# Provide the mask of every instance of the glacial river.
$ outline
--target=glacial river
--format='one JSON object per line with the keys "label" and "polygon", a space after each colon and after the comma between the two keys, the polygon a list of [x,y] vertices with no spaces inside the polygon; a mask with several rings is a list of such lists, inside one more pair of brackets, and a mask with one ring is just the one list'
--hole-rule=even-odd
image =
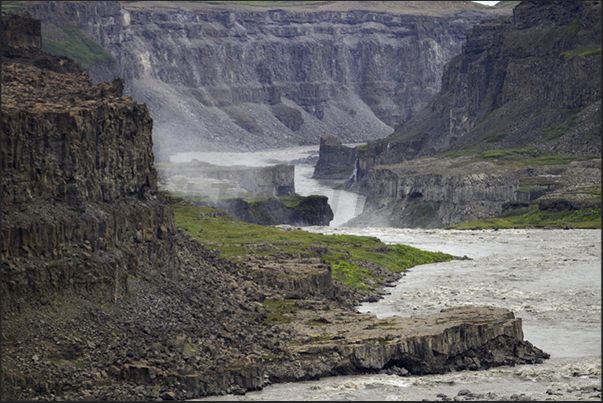
{"label": "glacial river", "polygon": [[[539,364],[423,376],[368,375],[331,377],[315,381],[269,385],[261,391],[249,392],[242,396],[229,395],[212,397],[197,400],[374,400],[454,400],[458,399],[499,400],[601,400],[601,230],[495,230],[473,231],[401,229],[389,228],[347,228],[343,224],[361,210],[364,200],[351,193],[332,190],[330,182],[311,180],[313,166],[296,164],[296,192],[303,195],[322,194],[328,196],[336,217],[329,227],[306,227],[305,230],[327,234],[340,233],[374,236],[386,243],[402,243],[425,250],[440,251],[472,259],[417,266],[407,272],[382,300],[358,306],[359,311],[372,313],[379,317],[415,315],[436,312],[445,307],[469,305],[487,305],[509,308],[522,320],[525,339],[550,354],[551,358]],[[260,165],[294,160],[317,151],[315,146],[282,151],[245,154],[249,165]],[[224,165],[231,155],[236,164],[243,164],[243,155],[218,153],[214,157]],[[198,158],[211,163],[214,156],[198,154],[194,156],[179,155],[171,161]]]}

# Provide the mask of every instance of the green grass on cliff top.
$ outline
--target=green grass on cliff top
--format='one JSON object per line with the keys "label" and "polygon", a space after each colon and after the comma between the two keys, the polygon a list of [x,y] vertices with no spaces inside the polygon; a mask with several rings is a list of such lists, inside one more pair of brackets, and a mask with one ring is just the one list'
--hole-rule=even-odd
{"label": "green grass on cliff top", "polygon": [[[180,198],[168,196],[174,211],[176,226],[186,231],[189,235],[208,248],[219,251],[223,257],[236,261],[247,261],[252,256],[268,255],[276,253],[300,253],[312,257],[318,257],[332,264],[332,276],[338,278],[347,285],[364,290],[368,290],[372,274],[357,263],[364,261],[372,262],[398,273],[403,272],[408,268],[418,265],[453,260],[454,256],[440,252],[429,252],[405,245],[386,245],[377,238],[351,235],[323,235],[295,229],[289,230],[277,227],[251,224],[235,220],[224,211],[210,207],[200,206]],[[328,248],[328,252],[318,255],[312,248]],[[267,243],[272,244],[274,248],[260,246]]]}
{"label": "green grass on cliff top", "polygon": [[54,41],[43,38],[42,49],[47,52],[55,55],[66,56],[80,63],[83,69],[88,69],[97,62],[115,62],[113,56],[102,47],[91,39],[82,31],[78,28],[73,26],[66,26],[61,28],[66,38],[66,41]]}
{"label": "green grass on cliff top", "polygon": [[[545,229],[564,229],[567,227],[574,229],[601,229],[601,209],[589,209],[570,211],[557,211],[539,210],[538,205],[534,203],[527,211],[520,213],[507,215],[489,219],[473,220],[463,223],[447,226],[444,229],[460,229],[465,230],[496,229],[526,228]],[[599,191],[599,200],[600,198],[600,189]]]}

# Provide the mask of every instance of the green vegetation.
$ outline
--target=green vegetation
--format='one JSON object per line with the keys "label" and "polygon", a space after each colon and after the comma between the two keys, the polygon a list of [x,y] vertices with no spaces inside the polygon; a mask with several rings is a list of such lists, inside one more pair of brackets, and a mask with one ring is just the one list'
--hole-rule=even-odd
{"label": "green vegetation", "polygon": [[471,150],[463,151],[454,151],[441,154],[437,157],[448,157],[452,158],[464,156],[469,157],[462,162],[463,165],[483,161],[489,161],[498,165],[517,166],[526,166],[562,165],[574,161],[584,161],[601,157],[594,155],[579,156],[567,155],[558,155],[544,154],[534,147],[524,147],[513,149],[496,149],[477,152]]}
{"label": "green vegetation", "polygon": [[82,31],[78,28],[73,26],[66,26],[61,29],[67,38],[67,40],[58,42],[50,40],[44,40],[42,46],[43,50],[55,55],[66,56],[80,63],[83,69],[88,69],[97,62],[116,62],[111,54],[91,39]]}
{"label": "green vegetation", "polygon": [[[300,230],[289,230],[277,227],[245,223],[234,219],[223,211],[211,207],[199,206],[180,198],[167,196],[171,201],[175,216],[176,226],[184,230],[207,248],[219,251],[223,257],[236,261],[248,261],[251,256],[268,255],[275,253],[297,253],[311,257],[319,257],[332,265],[332,276],[339,279],[349,286],[363,290],[367,290],[375,286],[375,278],[371,271],[363,267],[364,263],[372,262],[395,272],[401,272],[416,265],[453,260],[453,256],[445,253],[424,251],[405,245],[386,245],[377,238],[351,235],[323,235]],[[254,248],[249,246],[267,243],[272,244],[275,248]]]}
{"label": "green vegetation", "polygon": [[570,51],[562,52],[559,56],[566,60],[577,56],[580,57],[587,57],[600,56],[601,54],[601,49],[600,47],[598,48],[581,49],[577,49]]}
{"label": "green vegetation", "polygon": [[578,122],[578,115],[573,115],[561,124],[551,127],[545,131],[545,136],[546,134],[545,140],[547,142],[558,138],[571,131],[577,126]]}
{"label": "green vegetation", "polygon": [[533,204],[527,211],[517,214],[512,214],[495,218],[480,220],[474,220],[463,223],[444,227],[447,229],[462,229],[466,230],[518,228],[566,228],[566,225],[573,228],[601,229],[601,209],[590,209],[570,211],[562,211],[540,210],[537,204]]}
{"label": "green vegetation", "polygon": [[2,11],[24,11],[27,7],[28,6],[27,2],[19,1],[2,1],[1,3],[1,7]]}
{"label": "green vegetation", "polygon": [[493,135],[486,138],[485,141],[488,143],[493,143],[502,141],[507,136],[506,133],[499,133],[494,135]]}
{"label": "green vegetation", "polygon": [[295,319],[293,314],[295,311],[300,309],[295,306],[295,301],[291,299],[282,299],[278,300],[272,299],[266,299],[261,303],[266,309],[267,313],[267,317],[263,321],[264,324],[288,323]]}

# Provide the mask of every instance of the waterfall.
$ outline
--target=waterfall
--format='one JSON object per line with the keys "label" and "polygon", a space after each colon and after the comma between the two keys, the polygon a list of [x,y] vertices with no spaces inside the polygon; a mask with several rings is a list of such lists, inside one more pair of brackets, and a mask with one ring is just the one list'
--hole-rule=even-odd
{"label": "waterfall", "polygon": [[346,190],[354,186],[359,180],[360,179],[359,160],[357,157],[354,164],[354,170],[351,176],[346,182],[344,186],[344,190]]}

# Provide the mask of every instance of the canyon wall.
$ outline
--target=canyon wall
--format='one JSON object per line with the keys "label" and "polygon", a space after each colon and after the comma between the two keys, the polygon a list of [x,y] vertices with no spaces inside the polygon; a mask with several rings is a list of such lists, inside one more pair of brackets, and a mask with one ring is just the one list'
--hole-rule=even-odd
{"label": "canyon wall", "polygon": [[377,166],[372,168],[356,187],[359,193],[368,195],[363,213],[349,221],[346,225],[359,227],[370,226],[384,226],[422,228],[435,228],[473,220],[484,219],[527,209],[531,203],[537,203],[541,210],[559,210],[600,209],[602,203],[593,200],[587,191],[601,184],[601,160],[577,161],[564,165],[553,165],[533,167],[511,166],[501,166],[489,161],[469,162],[467,158],[423,158],[391,166]]}
{"label": "canyon wall", "polygon": [[596,1],[578,2],[520,2],[513,12],[513,17],[504,17],[475,25],[468,33],[462,52],[445,65],[441,89],[423,110],[412,119],[397,128],[394,134],[384,139],[369,142],[368,151],[363,158],[367,168],[373,165],[391,164],[423,156],[431,156],[448,151],[502,149],[533,146],[546,153],[580,155],[601,155],[601,105],[601,3]]}
{"label": "canyon wall", "polygon": [[154,120],[155,157],[166,162],[170,154],[183,151],[232,150],[244,151],[317,143],[323,134],[332,134],[344,142],[358,142],[382,138],[392,133],[394,125],[405,121],[422,109],[439,89],[443,65],[461,51],[467,30],[476,23],[511,11],[483,7],[469,2],[410,2],[402,7],[399,2],[382,2],[383,11],[365,9],[356,2],[336,2],[323,5],[281,9],[180,3],[110,2],[41,2],[28,7],[33,16],[55,26],[76,25],[111,53],[118,62],[93,66],[89,71],[94,81],[110,81],[117,76],[125,78],[125,93],[147,105]]}
{"label": "canyon wall", "polygon": [[[70,295],[81,296],[100,302],[113,301],[127,295],[127,277],[146,266],[170,276],[179,267],[175,260],[174,221],[170,207],[157,200],[157,175],[153,165],[152,140],[152,121],[146,107],[123,95],[123,80],[93,86],[84,72],[59,72],[28,65],[34,59],[38,65],[53,65],[58,59],[40,51],[40,38],[16,44],[6,32],[14,32],[4,25],[12,17],[3,15],[3,47],[2,86],[2,311],[4,315],[41,304],[50,304]],[[39,33],[40,21],[25,19],[25,23],[38,26],[32,35]],[[61,70],[61,63],[57,63],[55,70]],[[76,71],[76,65],[71,63],[72,71]]]}
{"label": "canyon wall", "polygon": [[[382,223],[396,226],[437,225],[461,222],[470,219],[489,218],[502,213],[504,203],[525,200],[525,196],[516,192],[522,182],[529,181],[539,169],[526,170],[521,167],[529,164],[526,155],[562,154],[593,159],[587,164],[593,167],[582,172],[574,166],[544,167],[540,170],[562,171],[567,191],[563,197],[582,200],[589,197],[588,192],[601,186],[596,180],[601,153],[601,55],[601,2],[521,2],[513,11],[513,15],[475,25],[469,32],[462,53],[452,59],[444,68],[441,89],[423,110],[396,128],[395,133],[385,139],[369,141],[357,164],[361,181],[357,189],[368,198],[365,205],[365,218],[355,219],[356,225],[369,221],[376,214],[382,217]],[[414,159],[453,153],[483,155],[486,162],[502,159],[498,172],[484,173],[481,167],[458,178],[452,171],[433,177],[428,169],[412,163]],[[503,161],[511,154],[495,153],[497,149],[516,150],[516,168],[511,168]],[[483,183],[474,188],[475,181]],[[580,188],[574,186],[581,183],[586,184]],[[498,187],[500,191],[489,193]]]}

